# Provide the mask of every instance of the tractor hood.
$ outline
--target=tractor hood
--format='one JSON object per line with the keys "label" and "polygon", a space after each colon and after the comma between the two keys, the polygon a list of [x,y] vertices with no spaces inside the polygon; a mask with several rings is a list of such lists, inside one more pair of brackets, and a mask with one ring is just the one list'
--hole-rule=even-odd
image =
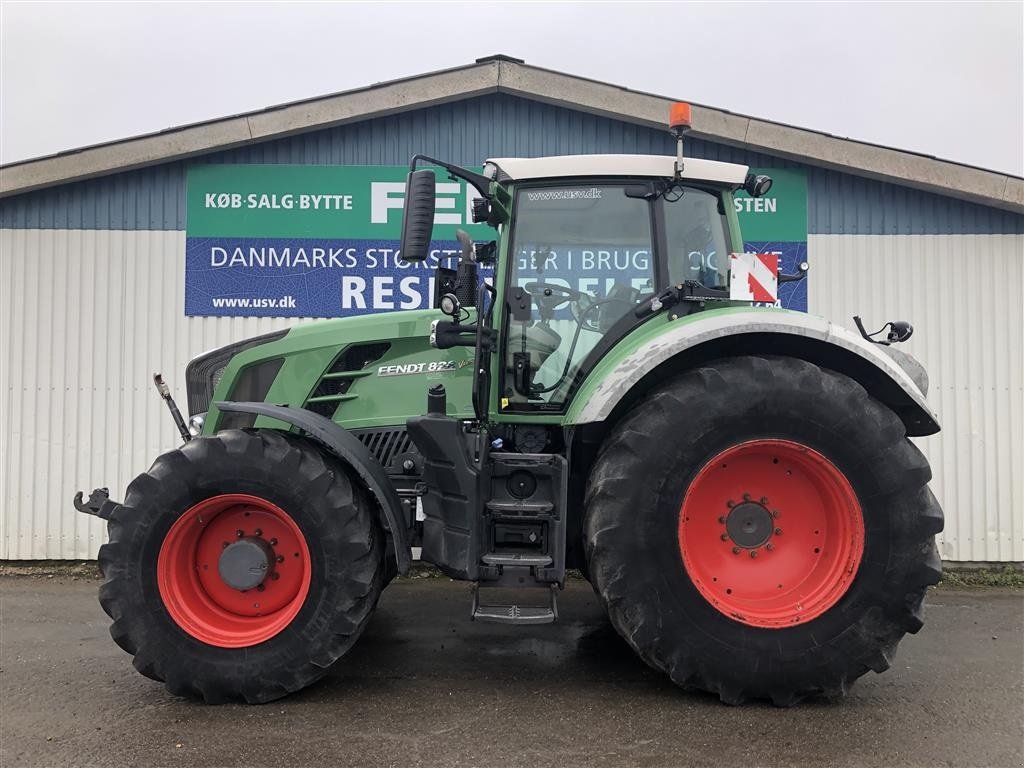
{"label": "tractor hood", "polygon": [[[334,420],[349,429],[404,425],[406,418],[424,413],[427,388],[441,382],[448,392],[449,411],[452,415],[471,414],[472,350],[465,347],[441,350],[429,346],[431,322],[445,317],[436,309],[386,313],[303,323],[272,337],[261,337],[231,353],[217,378],[210,377],[208,404],[220,401],[266,402],[309,410]],[[270,426],[248,414],[222,414],[211,404],[202,430],[205,435],[231,427]],[[234,351],[232,345],[207,355]]]}

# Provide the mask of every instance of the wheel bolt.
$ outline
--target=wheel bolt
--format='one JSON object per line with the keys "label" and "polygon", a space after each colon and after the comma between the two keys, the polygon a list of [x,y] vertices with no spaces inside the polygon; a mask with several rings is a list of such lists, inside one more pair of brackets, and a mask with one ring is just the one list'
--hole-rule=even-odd
{"label": "wheel bolt", "polygon": [[278,544],[278,540],[275,538],[271,538],[269,542],[271,546],[275,546]]}
{"label": "wheel bolt", "polygon": [[734,555],[739,555],[741,550],[740,547],[734,547],[732,551]]}
{"label": "wheel bolt", "polygon": [[280,578],[280,574],[276,572],[275,572],[271,574],[271,579],[273,580],[277,580]]}
{"label": "wheel bolt", "polygon": [[258,536],[262,536],[262,529],[258,528],[254,530],[254,535],[258,537]]}
{"label": "wheel bolt", "polygon": [[265,586],[262,583],[257,586],[257,591],[261,592],[265,590]]}
{"label": "wheel bolt", "polygon": [[719,524],[725,524],[726,520],[727,519],[723,516],[720,516],[718,519]]}
{"label": "wheel bolt", "polygon": [[283,563],[285,558],[284,557],[283,555],[278,555],[276,559],[277,562],[279,563]]}
{"label": "wheel bolt", "polygon": [[782,529],[780,528],[775,528],[774,530],[774,534],[777,535],[781,535],[782,533]]}
{"label": "wheel bolt", "polygon": [[760,502],[763,506],[768,504],[768,499],[765,495],[760,498]]}
{"label": "wheel bolt", "polygon": [[774,510],[770,513],[773,518],[777,518],[779,515],[780,514],[778,510]]}
{"label": "wheel bolt", "polygon": [[237,531],[236,529],[236,535],[239,539],[240,538],[244,536],[244,532],[242,529],[238,529]]}
{"label": "wheel bolt", "polygon": [[766,550],[769,551],[773,551],[774,547],[774,545],[770,542],[769,541],[766,545]]}
{"label": "wheel bolt", "polygon": [[726,504],[727,508],[731,508],[735,506],[735,502],[731,499],[726,502]]}
{"label": "wheel bolt", "polygon": [[729,537],[727,533],[724,533],[720,535],[720,539],[723,541],[727,541]]}
{"label": "wheel bolt", "polygon": [[748,493],[744,493],[743,496],[743,500],[746,501],[750,501],[751,497],[752,496]]}
{"label": "wheel bolt", "polygon": [[752,558],[756,558],[758,554],[757,550],[752,550],[750,553],[750,557]]}
{"label": "wheel bolt", "polygon": [[222,549],[225,549],[229,546],[229,542],[225,541],[222,544]]}

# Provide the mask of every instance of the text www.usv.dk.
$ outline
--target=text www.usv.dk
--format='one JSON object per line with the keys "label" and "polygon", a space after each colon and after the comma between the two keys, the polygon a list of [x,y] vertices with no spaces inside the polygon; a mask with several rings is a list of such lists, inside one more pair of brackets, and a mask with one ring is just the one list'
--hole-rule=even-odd
{"label": "text www.usv.dk", "polygon": [[296,307],[296,301],[294,297],[290,296],[284,296],[280,298],[212,298],[212,305],[216,308],[276,308],[287,309]]}

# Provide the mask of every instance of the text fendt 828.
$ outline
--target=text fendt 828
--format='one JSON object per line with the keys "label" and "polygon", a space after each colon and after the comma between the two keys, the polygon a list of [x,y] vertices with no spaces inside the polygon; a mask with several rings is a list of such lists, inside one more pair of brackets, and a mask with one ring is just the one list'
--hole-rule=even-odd
{"label": "text fendt 828", "polygon": [[[410,568],[412,547],[452,578],[474,582],[467,618],[530,626],[557,620],[556,600],[569,568],[579,569],[592,584],[614,627],[642,659],[685,689],[707,689],[731,704],[757,698],[788,706],[810,695],[842,696],[859,675],[888,668],[901,637],[922,627],[922,597],[942,573],[934,539],[944,524],[925,457],[907,438],[938,432],[937,418],[926,403],[927,375],[913,358],[892,348],[913,330],[906,322],[889,322],[887,336],[853,333],[806,313],[753,305],[754,279],[801,280],[807,268],[782,276],[763,260],[745,261],[733,196],[739,190],[762,196],[772,182],[742,166],[683,157],[688,108],[678,104],[673,122],[679,145],[677,157],[607,155],[488,160],[480,173],[417,155],[407,180],[400,256],[410,262],[429,257],[438,168],[476,188],[473,219],[495,227],[495,241],[475,244],[463,232],[457,269],[436,268],[434,309],[317,321],[224,347],[192,360],[186,370],[190,425],[156,377],[185,442],[132,481],[121,504],[99,489],[75,506],[108,520],[109,542],[100,547],[101,605],[113,620],[111,634],[141,672],[178,694],[206,700],[266,702],[314,683],[357,642],[389,580]],[[610,262],[597,280],[584,268],[584,253]]]}

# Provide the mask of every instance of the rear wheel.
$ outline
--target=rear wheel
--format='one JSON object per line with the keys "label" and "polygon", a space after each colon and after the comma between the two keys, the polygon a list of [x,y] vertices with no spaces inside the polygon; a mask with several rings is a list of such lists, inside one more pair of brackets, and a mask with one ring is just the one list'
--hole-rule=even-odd
{"label": "rear wheel", "polygon": [[591,579],[617,629],[647,663],[668,673],[680,686],[713,691],[729,704],[760,697],[787,706],[810,694],[842,695],[857,676],[887,668],[902,634],[920,629],[923,592],[941,576],[934,535],[942,529],[942,513],[926,485],[931,474],[923,455],[907,440],[901,420],[847,377],[792,358],[739,357],[711,363],[684,374],[654,392],[620,422],[609,437],[593,469],[588,489],[585,534]]}
{"label": "rear wheel", "polygon": [[130,483],[124,505],[116,509],[109,522],[109,542],[100,549],[100,564],[106,578],[100,592],[101,605],[114,620],[110,633],[121,647],[134,655],[137,670],[164,683],[170,692],[217,702],[228,700],[265,702],[302,688],[321,677],[357,640],[375,605],[383,583],[383,535],[376,524],[370,499],[341,464],[309,442],[275,431],[229,431],[191,442],[158,458],[151,469]]}

